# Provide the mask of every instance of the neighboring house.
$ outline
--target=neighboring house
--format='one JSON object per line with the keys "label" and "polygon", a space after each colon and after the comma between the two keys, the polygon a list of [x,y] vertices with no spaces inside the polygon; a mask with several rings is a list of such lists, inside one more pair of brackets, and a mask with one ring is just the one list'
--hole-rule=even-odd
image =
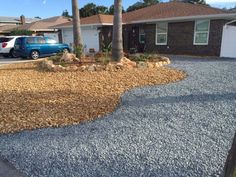
{"label": "neighboring house", "polygon": [[37,18],[25,18],[23,15],[19,17],[10,17],[0,16],[0,35],[8,35],[10,30],[11,30],[17,27],[17,26],[26,24],[34,22],[40,20]]}
{"label": "neighboring house", "polygon": [[[202,5],[178,2],[171,2],[167,3],[161,3],[141,9],[123,14],[123,28],[124,50],[127,52],[136,49],[140,52],[148,52],[168,54],[184,54],[191,55],[214,56],[220,56],[221,48],[226,48],[222,45],[227,45],[227,42],[222,44],[223,30],[224,25],[229,22],[236,19],[236,13],[230,13],[223,10]],[[107,15],[97,15],[81,19],[82,33],[82,37],[87,48],[93,48],[97,51],[102,49],[102,44],[107,44],[111,42],[112,32],[113,16]],[[72,44],[73,42],[72,22],[71,22],[56,26],[62,30],[62,38],[64,43]]]}
{"label": "neighboring house", "polygon": [[59,31],[56,29],[52,29],[52,25],[53,26],[65,23],[70,21],[70,19],[66,17],[60,16],[55,16],[57,17],[53,17],[45,19],[39,20],[35,22],[30,23],[22,25],[19,25],[14,28],[11,28],[4,31],[9,33],[13,30],[26,30],[33,31],[34,33],[34,35],[38,35],[50,37],[58,41],[61,41],[61,39],[59,39]]}
{"label": "neighboring house", "polygon": [[39,35],[53,38],[54,39],[57,41],[62,41],[59,38],[60,35],[58,30],[56,29],[52,29],[52,25],[53,26],[66,23],[70,21],[71,21],[71,19],[66,17],[60,16],[55,16],[57,17],[53,17],[45,19],[39,20],[39,21],[28,24],[23,25],[18,27],[17,29],[20,30],[29,30],[34,32],[34,35]]}
{"label": "neighboring house", "polygon": [[27,23],[31,23],[40,20],[37,18],[25,18],[23,15],[19,17],[12,17],[0,16],[0,26],[7,25],[19,25]]}

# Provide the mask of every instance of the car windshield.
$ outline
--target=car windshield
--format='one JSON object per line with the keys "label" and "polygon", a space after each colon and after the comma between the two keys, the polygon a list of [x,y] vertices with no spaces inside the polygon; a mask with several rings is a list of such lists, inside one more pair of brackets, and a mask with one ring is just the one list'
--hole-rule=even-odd
{"label": "car windshield", "polygon": [[0,39],[0,43],[7,42],[8,42],[14,38],[9,38],[3,37],[1,38]]}

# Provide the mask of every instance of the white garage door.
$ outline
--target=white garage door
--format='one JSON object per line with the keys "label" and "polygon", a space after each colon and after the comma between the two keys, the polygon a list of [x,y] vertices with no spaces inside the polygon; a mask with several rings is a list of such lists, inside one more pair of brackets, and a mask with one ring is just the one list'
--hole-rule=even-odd
{"label": "white garage door", "polygon": [[225,26],[224,26],[222,39],[221,52],[221,57],[225,57],[236,58],[236,26],[233,26],[227,25]]}
{"label": "white garage door", "polygon": [[[88,52],[90,48],[95,49],[95,51],[99,51],[99,34],[97,30],[96,29],[82,28],[82,36],[83,44],[85,48],[85,51]],[[72,47],[73,47],[73,32],[72,28],[68,29],[63,29],[63,42],[66,43]]]}

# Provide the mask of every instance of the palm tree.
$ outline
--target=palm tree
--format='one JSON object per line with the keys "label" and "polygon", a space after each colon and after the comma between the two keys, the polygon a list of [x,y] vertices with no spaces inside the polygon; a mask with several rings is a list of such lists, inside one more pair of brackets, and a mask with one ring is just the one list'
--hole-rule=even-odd
{"label": "palm tree", "polygon": [[114,0],[114,12],[113,29],[112,47],[112,58],[117,61],[121,59],[123,56],[123,46],[122,29],[122,0]]}
{"label": "palm tree", "polygon": [[[78,0],[72,0],[72,7],[73,23],[73,30],[74,40],[74,44],[75,50],[77,47],[77,49],[81,47],[81,49],[83,45],[82,42],[82,36],[80,22],[80,16],[79,11]],[[80,51],[83,52],[83,50]]]}

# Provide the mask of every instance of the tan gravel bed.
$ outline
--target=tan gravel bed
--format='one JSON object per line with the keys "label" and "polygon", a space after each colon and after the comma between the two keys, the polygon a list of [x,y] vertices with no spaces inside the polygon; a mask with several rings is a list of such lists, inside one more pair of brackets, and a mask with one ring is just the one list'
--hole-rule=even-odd
{"label": "tan gravel bed", "polygon": [[81,122],[94,119],[111,112],[115,109],[123,92],[129,89],[142,86],[164,84],[181,80],[186,77],[186,73],[167,67],[163,67],[156,69],[143,69],[123,70],[116,72],[109,72],[105,71],[99,72],[60,72],[56,73],[52,72],[45,72],[38,70],[37,63],[25,63],[10,65],[0,68],[0,133],[9,133],[38,128],[63,126],[68,125],[77,124]]}

